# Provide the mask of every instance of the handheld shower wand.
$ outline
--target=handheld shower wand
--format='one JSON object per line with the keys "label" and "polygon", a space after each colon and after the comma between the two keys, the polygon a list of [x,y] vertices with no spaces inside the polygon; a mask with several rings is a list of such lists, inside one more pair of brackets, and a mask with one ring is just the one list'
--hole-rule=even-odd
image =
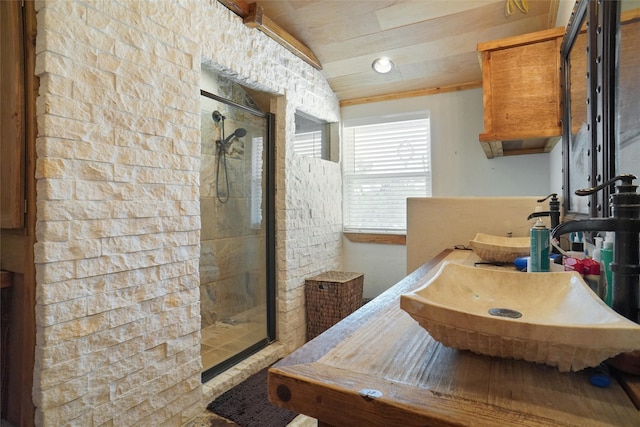
{"label": "handheld shower wand", "polygon": [[242,128],[237,128],[234,132],[222,140],[222,144],[223,148],[226,148],[226,146],[233,138],[238,137],[244,137],[247,133],[246,129]]}
{"label": "handheld shower wand", "polygon": [[[229,183],[226,159],[227,155],[227,145],[230,144],[231,140],[237,137],[244,137],[247,133],[246,129],[242,128],[237,128],[233,133],[226,137],[225,138],[224,120],[227,118],[217,110],[212,113],[212,118],[216,124],[221,122],[221,138],[215,141],[216,143],[217,160],[216,175],[216,198],[222,203],[226,203],[229,198],[230,187]],[[221,186],[225,188],[225,191],[221,191]]]}

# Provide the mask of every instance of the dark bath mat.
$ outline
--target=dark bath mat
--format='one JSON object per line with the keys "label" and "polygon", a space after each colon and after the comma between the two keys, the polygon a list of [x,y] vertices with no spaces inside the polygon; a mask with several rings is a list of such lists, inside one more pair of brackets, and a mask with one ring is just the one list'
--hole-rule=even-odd
{"label": "dark bath mat", "polygon": [[243,427],[284,427],[294,419],[298,414],[292,411],[273,405],[268,401],[267,392],[267,374],[268,368],[264,368],[238,385],[225,392],[208,405],[207,409],[218,415],[234,422]]}

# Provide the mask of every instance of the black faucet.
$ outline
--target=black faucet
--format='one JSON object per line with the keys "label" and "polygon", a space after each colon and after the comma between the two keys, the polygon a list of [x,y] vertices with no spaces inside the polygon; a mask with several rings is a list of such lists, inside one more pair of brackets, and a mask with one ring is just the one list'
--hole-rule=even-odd
{"label": "black faucet", "polygon": [[536,201],[540,204],[550,198],[549,207],[549,211],[543,211],[531,213],[528,217],[527,220],[538,217],[550,217],[550,221],[551,229],[553,229],[559,225],[560,221],[560,203],[556,193],[552,193],[544,198]]}
{"label": "black faucet", "polygon": [[[537,203],[541,203],[545,201],[550,198],[548,211],[533,212],[528,216],[527,220],[538,217],[550,217],[550,225],[552,230],[558,226],[560,222],[560,203],[556,193],[552,193],[544,198],[537,200]],[[552,253],[559,253],[558,249],[554,245],[552,248]]]}
{"label": "black faucet", "polygon": [[639,303],[640,251],[639,237],[640,229],[640,195],[636,190],[638,186],[633,184],[633,180],[638,178],[631,174],[624,174],[615,177],[599,186],[587,189],[574,191],[576,195],[582,196],[592,194],[621,180],[621,184],[616,186],[616,192],[609,197],[611,216],[607,218],[594,218],[583,220],[568,221],[555,227],[552,231],[552,237],[572,232],[585,231],[611,231],[615,232],[614,257],[610,267],[613,275],[612,291],[613,298],[612,308],[621,315],[635,322],[640,323]]}

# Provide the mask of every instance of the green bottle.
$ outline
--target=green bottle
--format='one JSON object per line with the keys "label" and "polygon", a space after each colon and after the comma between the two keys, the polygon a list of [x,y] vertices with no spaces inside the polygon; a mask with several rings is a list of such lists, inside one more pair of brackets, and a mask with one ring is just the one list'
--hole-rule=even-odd
{"label": "green bottle", "polygon": [[544,224],[540,217],[535,224],[530,230],[530,265],[529,272],[550,272],[550,261],[549,257],[550,253],[550,231]]}
{"label": "green bottle", "polygon": [[602,267],[604,274],[605,286],[606,292],[604,301],[607,305],[611,307],[613,302],[612,287],[613,289],[613,276],[610,267],[610,265],[613,260],[613,234],[607,231],[603,246],[600,252]]}

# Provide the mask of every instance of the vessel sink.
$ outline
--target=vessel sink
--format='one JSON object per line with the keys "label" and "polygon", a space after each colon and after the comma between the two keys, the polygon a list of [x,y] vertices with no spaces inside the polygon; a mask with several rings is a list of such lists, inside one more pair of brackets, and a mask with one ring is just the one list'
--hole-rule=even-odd
{"label": "vessel sink", "polygon": [[472,267],[445,261],[432,279],[417,290],[401,295],[401,308],[414,318],[434,339],[447,346],[486,355],[523,360],[557,367],[561,371],[575,371],[599,365],[602,361],[622,353],[640,349],[640,326],[613,311],[593,292],[577,272],[528,273]]}
{"label": "vessel sink", "polygon": [[477,233],[474,239],[469,242],[469,246],[483,260],[491,262],[508,263],[513,263],[516,258],[530,255],[530,237],[506,237]]}

